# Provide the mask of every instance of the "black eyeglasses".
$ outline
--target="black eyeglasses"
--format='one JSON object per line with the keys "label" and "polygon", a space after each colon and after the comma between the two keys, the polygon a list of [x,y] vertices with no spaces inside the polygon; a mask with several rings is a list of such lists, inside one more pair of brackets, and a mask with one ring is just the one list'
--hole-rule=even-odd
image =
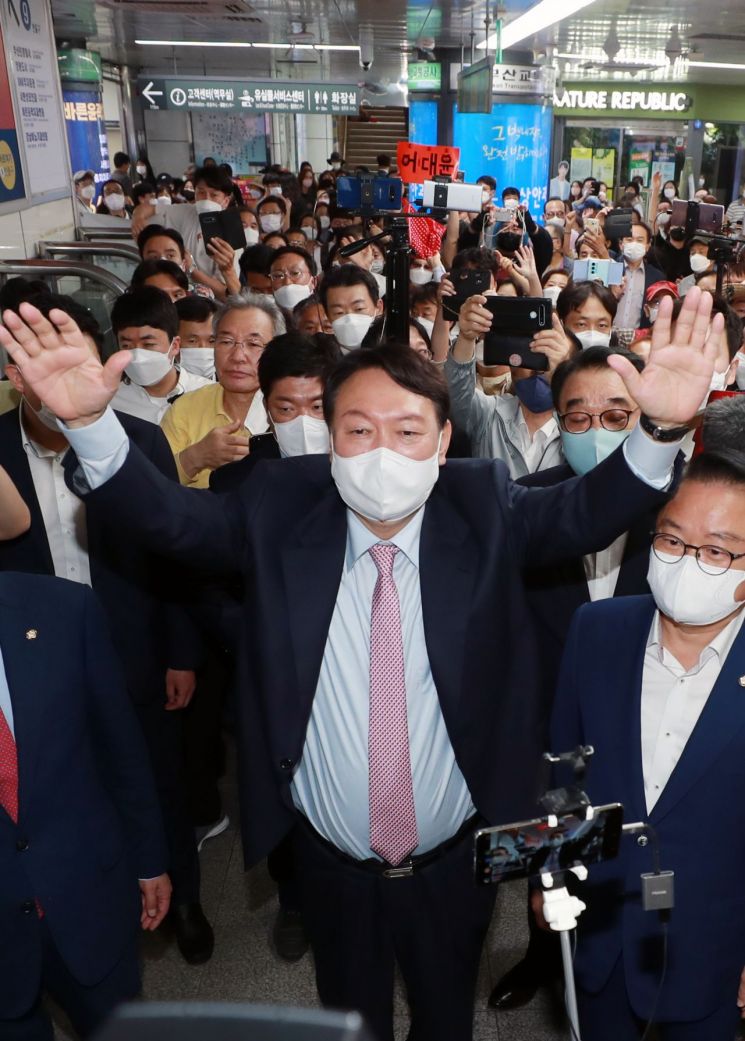
{"label": "black eyeglasses", "polygon": [[590,429],[594,416],[598,417],[603,428],[610,431],[620,431],[627,428],[630,418],[638,409],[628,410],[617,408],[612,408],[599,413],[577,412],[568,412],[558,417],[561,428],[567,433],[581,433]]}
{"label": "black eyeglasses", "polygon": [[734,561],[745,557],[745,552],[736,554],[721,547],[710,545],[697,546],[686,543],[674,536],[663,532],[652,532],[652,548],[656,557],[665,563],[674,564],[683,558],[689,550],[694,550],[697,564],[704,573],[714,576],[726,573],[731,567]]}

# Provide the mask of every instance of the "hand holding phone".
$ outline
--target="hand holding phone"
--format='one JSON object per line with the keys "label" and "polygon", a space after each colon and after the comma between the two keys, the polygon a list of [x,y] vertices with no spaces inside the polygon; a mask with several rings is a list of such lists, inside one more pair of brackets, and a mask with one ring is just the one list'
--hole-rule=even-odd
{"label": "hand holding phone", "polygon": [[532,352],[544,354],[548,361],[548,374],[552,376],[558,365],[569,358],[573,352],[574,346],[564,331],[562,324],[557,314],[553,311],[551,328],[540,330],[533,337],[530,346]]}
{"label": "hand holding phone", "polygon": [[488,298],[482,295],[474,295],[466,300],[459,311],[459,330],[464,339],[471,341],[475,341],[482,338],[491,330],[493,319],[491,312],[484,306]]}

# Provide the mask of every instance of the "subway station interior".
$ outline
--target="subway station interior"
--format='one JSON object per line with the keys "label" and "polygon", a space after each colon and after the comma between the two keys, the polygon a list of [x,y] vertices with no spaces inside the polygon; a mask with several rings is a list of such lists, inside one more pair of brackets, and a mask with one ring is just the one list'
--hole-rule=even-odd
{"label": "subway station interior", "polygon": [[[342,201],[341,178],[369,189],[375,180],[404,179],[396,213],[427,205],[425,181],[452,182],[475,187],[476,202],[510,222],[505,188],[522,215],[523,244],[535,227],[552,232],[555,252],[542,266],[562,275],[584,261],[624,265],[635,256],[606,242],[582,255],[576,227],[587,195],[606,221],[614,204],[639,222],[668,261],[654,284],[675,299],[707,273],[742,319],[745,310],[745,164],[745,0],[486,0],[0,0],[0,299],[20,278],[73,301],[95,321],[104,360],[127,348],[116,313],[141,282],[148,257],[138,237],[147,223],[183,229],[174,303],[198,288],[227,307],[245,291],[274,295],[289,334],[310,287],[292,296],[292,311],[275,292],[292,275],[238,261],[242,246],[200,276],[215,254],[196,251],[175,215],[200,205],[199,184],[223,198],[204,170],[217,166],[230,181],[231,207],[240,209],[246,256],[264,240],[309,259],[319,322],[312,332],[337,334],[345,355],[362,339],[345,341],[324,294],[320,273],[346,270],[342,228],[355,223],[387,242],[388,218]],[[140,938],[143,1010],[156,1001],[321,1010],[313,953],[295,917],[294,949],[279,941],[285,866],[263,856],[246,871],[240,821],[257,809],[245,795],[232,668],[214,648],[206,685],[228,690],[217,711],[217,820],[193,819],[201,878],[196,929],[207,918],[210,951],[188,955],[172,919]],[[473,1041],[579,1041],[556,945],[553,967],[521,998],[505,991],[504,979],[535,942],[527,880],[499,884],[477,973]],[[262,1027],[247,1014],[244,1026],[133,1023],[101,1041],[238,1041],[441,1041],[413,1021],[406,984],[396,967],[390,1036],[310,1018]],[[492,247],[471,203],[426,213],[427,232],[439,245],[425,253],[425,233],[411,231],[421,282],[380,249],[372,293],[376,307],[361,323],[409,321],[393,304],[426,282],[447,278],[458,263],[445,249],[454,211],[460,211],[459,249]],[[676,265],[663,214],[681,205],[686,223],[685,251],[699,241],[692,211],[711,210],[734,244],[727,260]],[[637,1013],[627,1041],[733,1041],[737,1018],[721,1031],[654,1024],[657,1001]],[[622,350],[643,339],[648,350],[655,317],[648,279],[640,286],[636,319],[613,322]],[[439,358],[425,297],[413,326],[424,355],[440,366],[456,341],[456,327]],[[98,1037],[74,1028],[61,1002],[44,997],[56,1041]],[[480,396],[487,400],[514,361],[487,364],[476,352]],[[49,1041],[50,1035],[6,1021],[0,987],[0,1041]],[[495,684],[514,672],[506,645],[496,638],[488,653]],[[18,379],[0,380],[0,413],[23,408]],[[210,466],[203,465],[201,485],[175,450],[179,483],[207,492]],[[529,428],[526,470],[537,470],[538,435]],[[717,884],[702,871],[701,902],[718,901]],[[2,733],[0,727],[0,825],[4,823]],[[441,993],[429,992],[429,1022],[436,1021]],[[271,439],[274,426],[265,419],[250,435]],[[688,563],[708,547],[681,542]],[[260,216],[278,196],[276,226]],[[22,569],[5,556],[0,545],[0,571]],[[77,576],[54,561],[53,573],[78,582]],[[609,345],[604,332],[582,345]],[[198,743],[199,721],[191,724],[191,747]],[[298,766],[284,757],[274,773]],[[539,630],[541,654],[552,637]],[[637,833],[620,841],[646,846]],[[447,1041],[469,1041],[467,1028]],[[175,260],[162,249],[153,263]],[[590,215],[590,240],[601,233]],[[0,852],[0,914],[4,899]],[[241,278],[235,290],[224,271]],[[13,365],[2,335],[3,360]],[[725,767],[738,782],[741,768]]]}

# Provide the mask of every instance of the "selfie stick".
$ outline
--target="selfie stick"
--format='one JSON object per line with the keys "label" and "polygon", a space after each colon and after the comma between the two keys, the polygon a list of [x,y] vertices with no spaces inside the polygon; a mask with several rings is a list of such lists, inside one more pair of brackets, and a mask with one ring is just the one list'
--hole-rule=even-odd
{"label": "selfie stick", "polygon": [[[543,914],[552,931],[559,932],[565,985],[565,1005],[571,1028],[572,1041],[581,1041],[574,974],[573,959],[570,934],[576,927],[578,917],[587,906],[578,898],[570,894],[565,886],[554,887],[556,882],[561,882],[565,872],[551,873],[541,873],[540,879],[543,892]],[[583,865],[577,865],[569,869],[580,881],[585,881],[588,875],[587,868]],[[549,816],[549,826],[555,827],[558,823],[555,817],[553,825]]]}

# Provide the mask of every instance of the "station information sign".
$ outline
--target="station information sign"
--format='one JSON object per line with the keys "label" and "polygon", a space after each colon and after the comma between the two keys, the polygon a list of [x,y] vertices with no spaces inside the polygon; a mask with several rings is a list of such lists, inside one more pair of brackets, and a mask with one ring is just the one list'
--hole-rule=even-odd
{"label": "station information sign", "polygon": [[305,113],[339,115],[357,115],[360,103],[360,88],[355,84],[324,84],[301,81],[254,81],[201,77],[164,79],[141,77],[138,81],[138,92],[146,109],[155,110],[278,113]]}

